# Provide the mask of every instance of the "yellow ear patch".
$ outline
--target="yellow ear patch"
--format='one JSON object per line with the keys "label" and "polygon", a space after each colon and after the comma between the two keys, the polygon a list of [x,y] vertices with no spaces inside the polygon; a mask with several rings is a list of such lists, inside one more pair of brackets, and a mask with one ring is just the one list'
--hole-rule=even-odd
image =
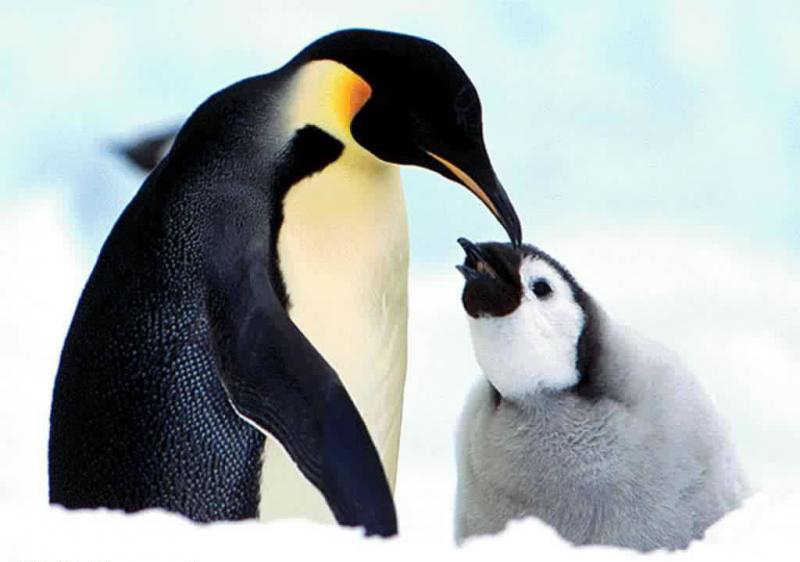
{"label": "yellow ear patch", "polygon": [[343,141],[350,137],[350,123],[372,94],[372,88],[363,78],[342,64],[329,60],[316,60],[306,64],[298,70],[290,96],[291,101],[288,114],[289,120],[288,125],[291,132],[308,124],[316,125]]}
{"label": "yellow ear patch", "polygon": [[348,125],[370,97],[372,92],[370,85],[358,75],[348,69],[344,68],[339,77],[340,83],[337,88],[340,98],[340,114]]}

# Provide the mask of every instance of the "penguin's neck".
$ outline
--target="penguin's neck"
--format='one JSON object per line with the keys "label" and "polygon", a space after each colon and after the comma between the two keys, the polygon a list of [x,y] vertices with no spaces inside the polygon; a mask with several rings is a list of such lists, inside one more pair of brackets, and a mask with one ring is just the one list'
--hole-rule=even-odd
{"label": "penguin's neck", "polygon": [[292,186],[284,198],[282,223],[277,244],[280,271],[287,290],[289,316],[339,375],[363,418],[382,459],[389,483],[393,487],[395,479],[406,362],[408,243],[405,205],[398,167],[379,160],[355,142],[349,132],[349,121],[368,96],[368,86],[345,67],[330,61],[318,61],[301,67],[292,89],[287,133],[313,124],[345,144],[340,157],[324,169]]}

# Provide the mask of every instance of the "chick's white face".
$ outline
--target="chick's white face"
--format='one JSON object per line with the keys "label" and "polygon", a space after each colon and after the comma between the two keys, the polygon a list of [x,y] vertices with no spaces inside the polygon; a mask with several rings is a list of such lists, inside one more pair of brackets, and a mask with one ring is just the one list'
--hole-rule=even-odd
{"label": "chick's white face", "polygon": [[487,315],[469,319],[476,358],[484,374],[504,398],[519,398],[543,389],[561,389],[577,384],[579,376],[576,365],[577,355],[577,343],[585,322],[583,310],[574,299],[571,287],[551,265],[542,259],[526,257],[522,260],[519,272],[523,289],[520,305],[510,314],[498,317]]}

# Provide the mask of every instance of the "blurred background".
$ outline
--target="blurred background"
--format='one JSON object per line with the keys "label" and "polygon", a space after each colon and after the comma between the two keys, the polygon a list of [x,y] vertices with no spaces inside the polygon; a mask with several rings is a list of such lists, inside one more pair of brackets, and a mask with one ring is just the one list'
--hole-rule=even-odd
{"label": "blurred background", "polygon": [[[482,99],[486,143],[495,168],[522,218],[524,237],[559,258],[611,314],[679,351],[716,399],[759,486],[780,482],[796,489],[800,449],[798,411],[800,347],[800,4],[793,1],[530,2],[386,1],[64,2],[31,0],[0,5],[0,295],[0,426],[14,430],[0,432],[0,501],[44,505],[46,490],[45,453],[50,394],[60,348],[79,293],[108,231],[144,177],[113,150],[120,144],[176,126],[210,94],[241,78],[273,70],[318,36],[344,27],[371,27],[408,33],[434,40],[450,51],[473,80]],[[404,170],[412,246],[411,345],[398,499],[402,525],[421,533],[435,521],[447,539],[452,497],[452,431],[467,389],[478,374],[459,302],[460,281],[452,265],[462,259],[455,238],[503,239],[503,231],[472,195],[428,171]]]}
{"label": "blurred background", "polygon": [[[46,199],[58,201],[82,251],[90,261],[117,215],[141,182],[110,150],[113,144],[181,122],[207,96],[236,80],[275,69],[316,37],[343,27],[362,26],[401,31],[436,40],[454,55],[475,83],[483,101],[486,139],[495,167],[523,216],[526,236],[530,241],[578,224],[602,228],[625,223],[713,227],[722,233],[764,247],[796,252],[800,249],[800,188],[800,9],[796,2],[601,2],[299,2],[231,0],[223,6],[216,2],[70,2],[4,2],[0,16],[0,107],[5,125],[0,132],[0,168],[3,205]],[[438,263],[451,248],[453,235],[470,232],[477,237],[499,237],[502,233],[469,194],[420,169],[406,173],[415,260]]]}

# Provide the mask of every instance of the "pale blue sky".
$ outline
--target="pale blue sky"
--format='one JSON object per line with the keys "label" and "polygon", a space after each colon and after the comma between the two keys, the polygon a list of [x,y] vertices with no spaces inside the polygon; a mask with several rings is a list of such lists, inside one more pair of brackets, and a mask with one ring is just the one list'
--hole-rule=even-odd
{"label": "pale blue sky", "polygon": [[[0,11],[0,200],[59,198],[90,261],[114,220],[142,180],[107,150],[111,143],[183,118],[207,96],[235,80],[274,69],[315,37],[342,27],[363,26],[413,33],[439,42],[453,54],[475,82],[483,102],[486,141],[496,170],[519,210],[527,242],[549,241],[586,227],[609,231],[620,225],[710,230],[749,244],[800,254],[800,45],[800,8],[797,3],[705,2],[262,2],[221,2],[6,3]],[[420,264],[458,259],[455,237],[502,238],[502,231],[473,196],[427,171],[411,170],[405,174],[414,259]]]}

